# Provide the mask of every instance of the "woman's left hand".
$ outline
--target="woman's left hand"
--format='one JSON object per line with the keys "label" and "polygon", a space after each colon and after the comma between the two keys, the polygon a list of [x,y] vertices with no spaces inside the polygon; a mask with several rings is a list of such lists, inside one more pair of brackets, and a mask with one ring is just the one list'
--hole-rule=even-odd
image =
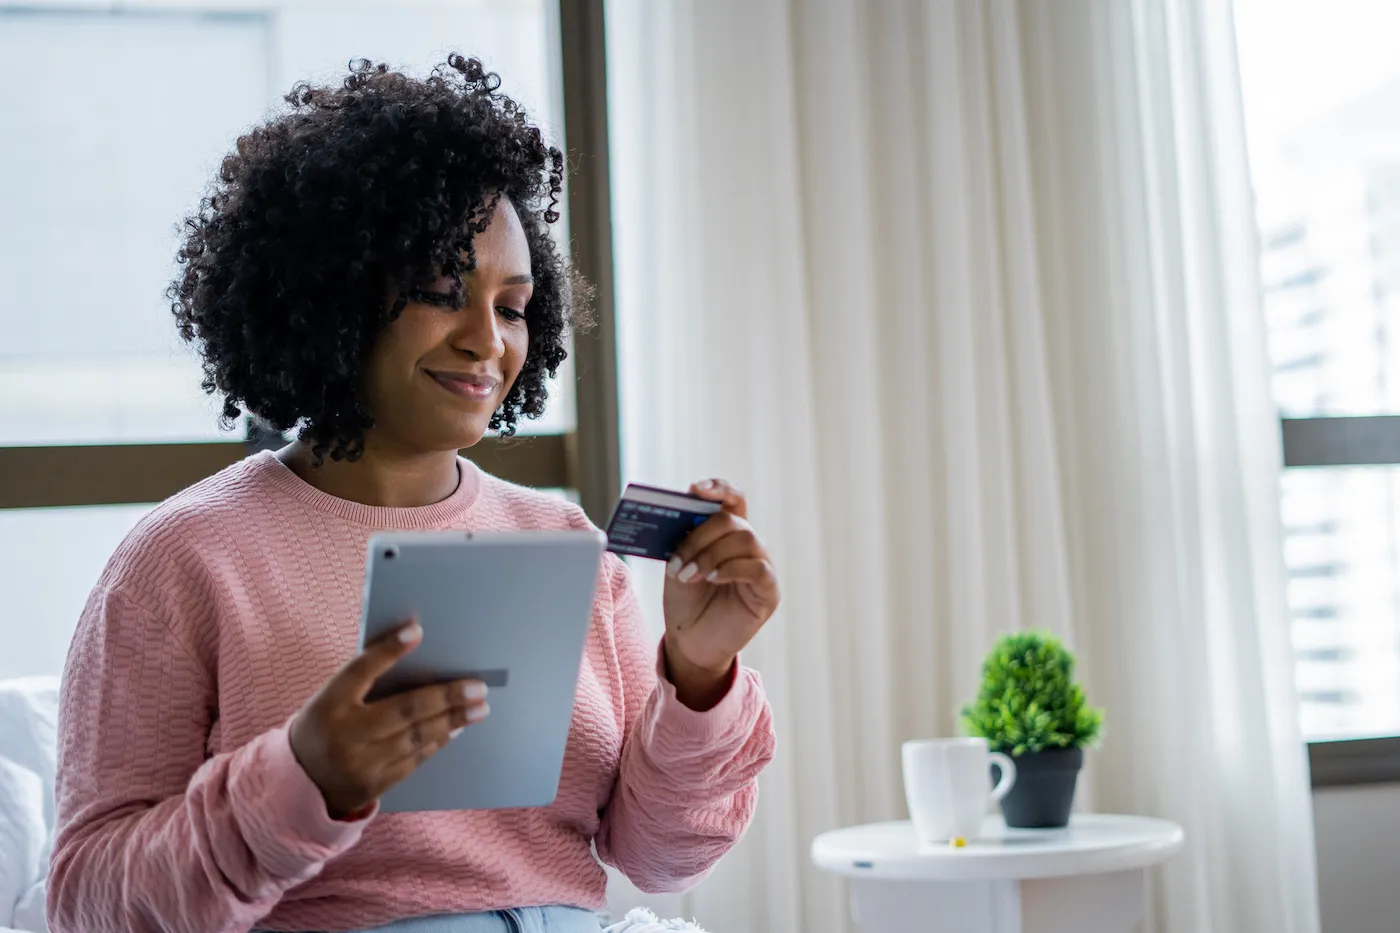
{"label": "woman's left hand", "polygon": [[688,534],[668,563],[663,602],[666,629],[664,647],[668,673],[682,703],[696,709],[708,709],[723,697],[736,656],[771,617],[779,603],[779,587],[770,555],[747,521],[746,496],[724,480],[711,479],[691,485],[690,494],[721,503],[723,508]]}

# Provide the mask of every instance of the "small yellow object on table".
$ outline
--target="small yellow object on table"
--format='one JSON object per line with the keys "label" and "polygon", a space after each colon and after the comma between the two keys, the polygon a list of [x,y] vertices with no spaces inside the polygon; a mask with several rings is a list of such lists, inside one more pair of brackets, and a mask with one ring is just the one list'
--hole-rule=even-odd
{"label": "small yellow object on table", "polygon": [[954,836],[949,839],[949,844],[950,848],[962,848],[966,846],[967,841],[964,837]]}

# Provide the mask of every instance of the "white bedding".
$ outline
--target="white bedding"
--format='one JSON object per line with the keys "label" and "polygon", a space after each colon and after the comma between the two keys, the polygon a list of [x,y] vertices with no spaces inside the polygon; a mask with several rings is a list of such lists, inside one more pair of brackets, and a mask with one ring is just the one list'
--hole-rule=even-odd
{"label": "white bedding", "polygon": [[624,920],[605,929],[602,933],[671,933],[675,931],[682,933],[706,933],[700,927],[690,922],[679,919],[661,920],[650,909],[638,908],[630,911]]}
{"label": "white bedding", "polygon": [[47,871],[55,820],[53,794],[56,753],[58,677],[37,677],[0,681],[0,933],[17,930],[44,933],[44,878]]}

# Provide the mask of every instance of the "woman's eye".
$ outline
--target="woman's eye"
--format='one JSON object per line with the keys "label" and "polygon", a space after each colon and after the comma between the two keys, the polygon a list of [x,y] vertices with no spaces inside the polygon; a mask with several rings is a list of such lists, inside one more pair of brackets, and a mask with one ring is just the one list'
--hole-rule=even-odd
{"label": "woman's eye", "polygon": [[523,311],[507,306],[500,306],[496,309],[502,316],[511,321],[524,321],[526,316]]}

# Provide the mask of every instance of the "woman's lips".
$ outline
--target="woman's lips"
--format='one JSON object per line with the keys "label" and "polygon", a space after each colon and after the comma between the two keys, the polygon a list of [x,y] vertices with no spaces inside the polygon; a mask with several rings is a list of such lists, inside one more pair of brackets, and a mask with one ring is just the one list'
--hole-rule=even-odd
{"label": "woman's lips", "polygon": [[450,373],[428,370],[427,374],[441,386],[459,396],[473,400],[487,400],[494,394],[500,381],[490,376],[464,373]]}

